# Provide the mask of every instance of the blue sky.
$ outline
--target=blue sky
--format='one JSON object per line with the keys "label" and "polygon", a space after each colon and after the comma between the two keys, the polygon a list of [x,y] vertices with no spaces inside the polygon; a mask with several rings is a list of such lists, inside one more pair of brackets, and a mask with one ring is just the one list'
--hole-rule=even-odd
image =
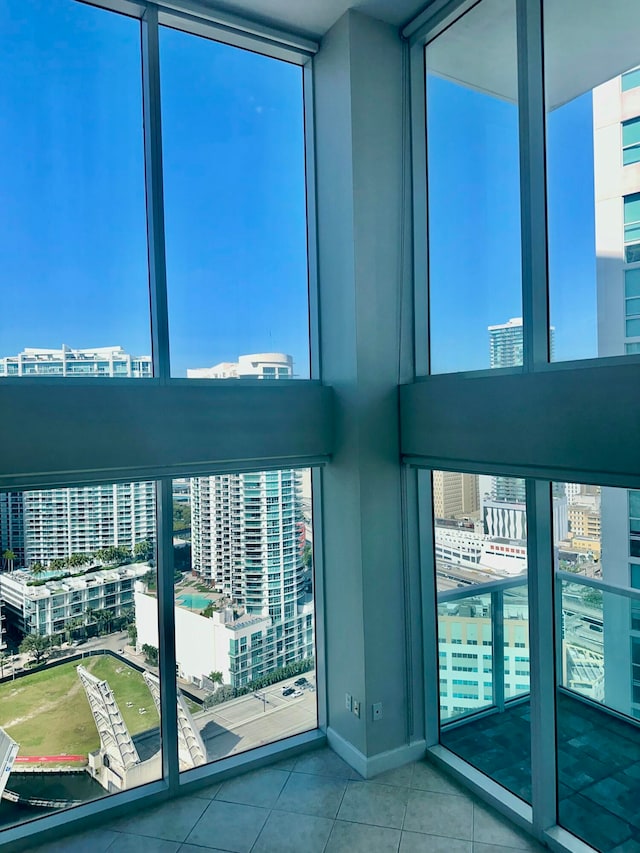
{"label": "blue sky", "polygon": [[[436,372],[489,368],[489,338],[487,327],[522,315],[518,118],[517,106],[429,74],[427,92],[430,223],[430,275],[432,370]],[[593,174],[592,105],[590,92],[551,113],[548,120],[548,191],[550,310],[555,332],[555,359],[560,360],[596,356],[596,299]]]}
{"label": "blue sky", "polygon": [[[117,344],[136,355],[150,353],[139,22],[67,0],[0,0],[0,179],[4,202],[0,207],[0,354],[15,354],[26,346],[57,347],[64,343],[76,348]],[[161,46],[167,264],[172,372],[184,376],[187,366],[207,366],[249,352],[276,350],[293,354],[297,374],[308,375],[308,321],[301,69],[297,67],[171,30],[161,31]]]}
{"label": "blue sky", "polygon": [[[118,344],[133,354],[150,353],[139,22],[66,0],[0,0],[0,177],[4,204],[0,205],[0,354],[15,354],[26,346],[85,347]],[[184,375],[186,368],[210,365],[249,352],[279,350],[293,354],[297,375],[308,376],[308,323],[301,69],[297,67],[171,30],[161,30],[161,72],[167,273],[173,374]],[[488,326],[521,315],[517,110],[513,105],[430,76],[428,88],[431,245],[432,354],[434,371],[488,367]],[[593,162],[590,95],[553,112],[549,122],[551,312],[556,331],[556,358],[577,358],[595,354],[595,284],[593,222]]]}

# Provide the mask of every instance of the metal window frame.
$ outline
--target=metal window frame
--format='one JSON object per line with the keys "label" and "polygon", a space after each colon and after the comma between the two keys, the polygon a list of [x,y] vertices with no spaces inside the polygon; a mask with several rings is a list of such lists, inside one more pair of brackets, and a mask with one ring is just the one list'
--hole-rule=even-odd
{"label": "metal window frame", "polygon": [[[318,728],[234,755],[185,773],[179,773],[177,743],[172,541],[172,482],[174,477],[307,467],[318,468],[330,461],[333,438],[332,392],[320,384],[316,242],[313,59],[319,44],[309,39],[186,0],[151,2],[135,0],[92,0],[87,4],[140,21],[148,252],[151,313],[153,378],[76,378],[70,383],[62,377],[0,377],[0,401],[4,411],[14,411],[16,424],[1,435],[0,447],[13,447],[20,439],[20,414],[33,407],[50,412],[49,434],[66,430],[66,443],[73,448],[62,470],[53,460],[50,467],[22,462],[11,468],[9,456],[0,458],[0,491],[62,487],[152,479],[156,485],[156,519],[158,535],[158,590],[163,776],[161,780],[2,830],[3,848],[11,852],[58,837],[60,833],[94,826],[106,817],[131,813],[247,769],[268,763],[278,756],[293,755],[324,743],[327,718],[322,590],[322,471],[314,471],[312,479],[312,508],[314,532],[315,620]],[[170,27],[299,66],[302,75],[307,236],[308,291],[311,380],[281,380],[274,384],[248,380],[232,384],[223,380],[188,380],[171,377],[166,277],[160,88],[159,26]],[[122,406],[122,430],[117,445],[123,447],[148,427],[141,420],[139,398],[143,389],[157,397],[166,410],[179,409],[185,423],[202,430],[203,407],[211,413],[231,408],[232,420],[248,420],[232,458],[221,456],[213,434],[211,455],[199,460],[179,458],[180,436],[172,425],[164,429],[164,462],[150,465],[148,460],[137,466],[116,457],[91,468],[73,443],[113,444],[108,430],[56,414],[48,400],[63,394],[67,405],[82,407],[88,397],[113,399],[107,407]],[[281,447],[268,446],[258,412],[273,412],[278,426],[270,428],[271,435],[281,435]],[[43,435],[44,447],[56,444]]]}
{"label": "metal window frame", "polygon": [[[556,635],[555,584],[552,556],[552,509],[549,486],[554,478],[588,482],[612,480],[605,460],[594,461],[598,472],[566,469],[561,474],[544,458],[536,459],[535,467],[522,468],[513,462],[494,464],[487,456],[470,459],[461,430],[450,443],[451,452],[444,458],[433,444],[433,432],[423,418],[427,410],[418,403],[420,382],[434,389],[428,394],[431,411],[443,391],[449,403],[475,380],[493,379],[495,395],[528,375],[580,371],[585,378],[606,363],[614,370],[624,363],[637,369],[637,360],[626,362],[629,357],[550,363],[547,245],[547,223],[543,24],[543,0],[516,0],[522,249],[522,296],[524,331],[524,361],[523,368],[429,376],[428,259],[428,184],[426,160],[425,46],[476,4],[463,0],[436,0],[402,32],[411,44],[414,260],[416,378],[413,386],[401,390],[401,412],[408,441],[423,431],[422,449],[405,452],[404,463],[418,468],[420,532],[422,566],[426,739],[432,759],[447,766],[488,801],[556,850],[590,849],[557,824],[557,777],[555,735]],[[439,744],[437,610],[431,476],[432,469],[526,477],[527,498],[530,619],[530,646],[532,779],[532,807],[526,804]],[[615,484],[633,486],[639,475],[629,472],[632,476],[618,475]]]}

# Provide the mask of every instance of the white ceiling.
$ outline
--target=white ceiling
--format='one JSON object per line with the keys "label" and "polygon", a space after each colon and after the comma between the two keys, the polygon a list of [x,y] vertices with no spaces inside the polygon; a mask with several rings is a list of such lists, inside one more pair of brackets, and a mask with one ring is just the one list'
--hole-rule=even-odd
{"label": "white ceiling", "polygon": [[[545,78],[547,107],[553,109],[640,63],[640,1],[631,0],[545,0]],[[517,99],[516,25],[514,0],[484,0],[427,48],[427,65],[432,72],[485,92],[513,101]]]}
{"label": "white ceiling", "polygon": [[225,0],[219,3],[212,0],[200,0],[204,6],[209,5],[253,20],[314,38],[320,38],[350,8],[357,9],[371,16],[397,26],[403,25],[413,18],[428,4],[429,0]]}

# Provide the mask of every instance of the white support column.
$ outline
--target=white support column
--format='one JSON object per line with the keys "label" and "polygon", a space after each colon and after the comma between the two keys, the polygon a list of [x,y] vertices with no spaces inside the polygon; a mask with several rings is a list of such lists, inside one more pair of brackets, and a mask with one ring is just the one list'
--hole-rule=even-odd
{"label": "white support column", "polygon": [[[328,32],[314,61],[315,91],[318,251],[321,376],[336,393],[336,453],[323,475],[326,658],[329,743],[363,775],[369,776],[419,755],[424,749],[423,733],[412,731],[421,716],[408,702],[421,703],[421,651],[414,655],[408,645],[403,549],[397,384],[406,367],[399,359],[402,287],[403,47],[396,29],[356,12],[348,12]],[[346,694],[360,703],[360,718],[346,708]],[[373,720],[373,704],[382,703],[382,718]],[[417,691],[408,687],[418,677]],[[417,672],[409,673],[409,659]]]}

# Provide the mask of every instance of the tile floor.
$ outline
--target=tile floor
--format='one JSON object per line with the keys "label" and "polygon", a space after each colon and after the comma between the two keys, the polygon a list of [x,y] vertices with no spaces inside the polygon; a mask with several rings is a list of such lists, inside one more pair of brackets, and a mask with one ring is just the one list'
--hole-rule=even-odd
{"label": "tile floor", "polygon": [[107,824],[97,829],[34,848],[31,853],[196,853],[208,851],[229,851],[233,853],[404,853],[506,853],[510,851],[542,851],[542,847],[427,762],[416,762],[365,782],[327,747],[202,789],[194,794]]}

